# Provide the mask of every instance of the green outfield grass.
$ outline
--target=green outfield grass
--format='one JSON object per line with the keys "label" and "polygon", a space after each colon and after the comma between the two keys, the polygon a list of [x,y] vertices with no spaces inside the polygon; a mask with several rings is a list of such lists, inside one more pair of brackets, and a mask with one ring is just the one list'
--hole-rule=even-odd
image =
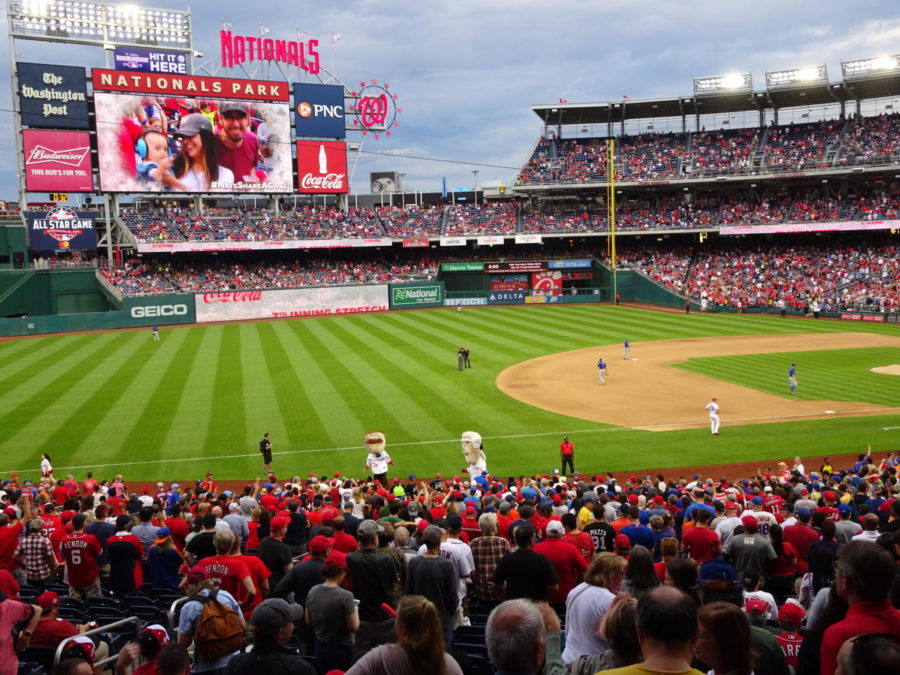
{"label": "green outfield grass", "polygon": [[[386,433],[396,475],[458,472],[462,464],[458,435],[469,428],[483,433],[491,471],[502,475],[548,471],[556,467],[560,435],[567,433],[577,445],[576,467],[586,472],[776,459],[788,455],[854,453],[870,442],[875,450],[900,447],[900,431],[882,428],[900,425],[900,415],[728,427],[728,433],[714,440],[705,429],[652,432],[609,427],[536,409],[500,393],[493,384],[498,373],[510,365],[537,356],[630,339],[637,356],[642,342],[672,338],[783,333],[867,332],[900,335],[898,326],[732,315],[670,314],[616,306],[567,305],[530,307],[472,307],[459,314],[453,309],[209,326],[164,328],[156,344],[147,330],[25,339],[0,343],[0,476],[16,470],[35,476],[41,451],[50,452],[55,467],[97,468],[98,474],[124,473],[131,479],[193,480],[209,469],[222,479],[247,479],[261,468],[257,444],[264,430],[271,432],[278,475],[341,472],[360,476],[364,463],[363,435],[376,428]],[[797,361],[801,396],[899,405],[898,378],[867,373],[872,363],[897,362],[897,350],[865,349],[834,354],[827,352],[692,360],[683,367],[767,391],[786,394],[786,362]],[[458,373],[455,353],[460,345],[471,347],[473,369]],[[875,381],[887,381],[876,394],[868,395]]]}
{"label": "green outfield grass", "polygon": [[900,405],[900,377],[870,372],[872,368],[900,364],[900,348],[885,347],[836,350],[774,353],[721,357],[692,358],[675,366],[685,370],[791,399],[788,378],[788,369],[791,363],[797,363],[798,388],[792,397],[807,400],[859,401],[888,406]]}

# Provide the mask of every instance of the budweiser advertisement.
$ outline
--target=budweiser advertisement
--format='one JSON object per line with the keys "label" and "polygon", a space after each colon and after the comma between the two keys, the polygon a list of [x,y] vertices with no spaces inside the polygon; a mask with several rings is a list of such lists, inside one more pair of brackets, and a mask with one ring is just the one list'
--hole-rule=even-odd
{"label": "budweiser advertisement", "polygon": [[99,173],[101,190],[111,192],[142,193],[153,192],[290,194],[293,190],[293,164],[290,151],[290,110],[286,104],[156,96],[138,96],[97,92],[95,96]]}
{"label": "budweiser advertisement", "polygon": [[347,156],[346,143],[330,141],[313,141],[303,140],[297,142],[298,192],[302,193],[325,194],[341,194],[349,192],[349,183],[347,169]]}
{"label": "budweiser advertisement", "polygon": [[23,130],[26,189],[32,192],[93,192],[92,167],[90,148],[90,138],[88,132],[49,131]]}
{"label": "budweiser advertisement", "polygon": [[200,294],[195,294],[196,320],[200,323],[276,318],[334,315],[387,310],[389,306],[388,285],[370,285],[366,286],[346,286],[315,288],[253,291],[234,291]]}

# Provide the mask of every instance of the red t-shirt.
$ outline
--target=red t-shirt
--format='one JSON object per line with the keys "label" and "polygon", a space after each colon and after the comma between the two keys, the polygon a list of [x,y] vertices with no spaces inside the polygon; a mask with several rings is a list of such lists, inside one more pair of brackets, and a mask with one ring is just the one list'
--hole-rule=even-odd
{"label": "red t-shirt", "polygon": [[796,556],[796,552],[793,546],[787,542],[783,542],[783,555],[778,556],[772,576],[786,576],[793,575],[795,571],[795,565],[791,562]]}
{"label": "red t-shirt", "polygon": [[82,488],[85,496],[88,496],[94,494],[95,488],[99,486],[98,482],[92,479],[87,479],[82,482]]}
{"label": "red t-shirt", "polygon": [[593,557],[595,549],[593,539],[589,533],[581,531],[581,532],[576,531],[568,533],[564,536],[564,541],[574,545],[589,564]]}
{"label": "red t-shirt", "polygon": [[170,529],[172,538],[175,545],[179,550],[183,550],[186,544],[186,538],[190,531],[188,523],[179,517],[165,518],[164,525]]}
{"label": "red t-shirt", "polygon": [[784,527],[783,534],[784,542],[788,542],[795,548],[798,559],[797,568],[797,574],[805,574],[808,570],[808,557],[809,551],[812,545],[819,540],[819,533],[810,526],[801,524]]}
{"label": "red t-shirt", "polygon": [[683,535],[683,544],[686,546],[691,558],[700,564],[702,564],[712,559],[715,555],[715,547],[721,541],[715,531],[707,527],[693,527]]}
{"label": "red t-shirt", "polygon": [[262,506],[268,510],[272,511],[276,511],[278,508],[278,500],[276,496],[270,493],[261,497],[259,501]]}
{"label": "red t-shirt", "polygon": [[533,550],[549,559],[559,578],[558,588],[548,601],[552,604],[560,604],[565,603],[568,594],[582,579],[583,573],[587,568],[587,563],[576,547],[562,539],[550,538],[535,545]]}
{"label": "red t-shirt", "polygon": [[69,498],[69,491],[65,486],[59,485],[53,489],[52,494],[54,502],[57,506],[62,506]]}
{"label": "red t-shirt", "polygon": [[564,441],[560,446],[560,450],[562,455],[566,455],[568,456],[573,455],[574,451],[574,444],[570,441]]}
{"label": "red t-shirt", "polygon": [[18,659],[14,649],[14,642],[10,636],[14,625],[19,622],[28,620],[32,615],[32,606],[10,599],[4,602],[4,612],[0,613],[0,635],[6,636],[0,642],[0,673],[16,673],[18,666]]}
{"label": "red t-shirt", "polygon": [[798,664],[799,651],[803,641],[803,637],[797,634],[791,633],[782,633],[775,636],[775,638],[782,650],[786,658],[787,664],[792,667],[792,672],[797,672]]}
{"label": "red t-shirt", "polygon": [[260,543],[260,539],[258,534],[259,526],[260,526],[259,522],[249,520],[248,525],[249,535],[246,544],[246,550],[258,550]]}
{"label": "red t-shirt", "polygon": [[344,532],[334,532],[334,542],[333,549],[345,553],[349,553],[358,550],[358,542],[356,538]]}
{"label": "red t-shirt", "polygon": [[66,620],[57,619],[53,620],[47,619],[41,619],[35,628],[29,642],[32,647],[56,647],[65,639],[79,634],[77,627],[72,623]]}
{"label": "red t-shirt", "polygon": [[23,524],[18,520],[5,527],[0,528],[0,569],[12,571],[20,567],[19,563],[14,559],[13,555],[17,547],[20,536],[23,530]]}
{"label": "red t-shirt", "polygon": [[242,582],[250,575],[247,565],[236,557],[216,555],[200,560],[198,564],[205,568],[208,577],[215,585],[229,593],[242,604],[246,599],[248,594]]}
{"label": "red t-shirt", "polygon": [[65,535],[60,544],[60,553],[66,565],[69,585],[76,588],[83,588],[91,585],[97,578],[99,571],[97,563],[97,556],[103,551],[94,535],[81,532]]}
{"label": "red t-shirt", "polygon": [[250,606],[244,610],[245,618],[249,618],[252,610],[264,600],[266,596],[262,591],[262,582],[271,577],[271,572],[258,556],[239,555],[231,557],[235,560],[242,562],[246,565],[255,589],[256,594]]}

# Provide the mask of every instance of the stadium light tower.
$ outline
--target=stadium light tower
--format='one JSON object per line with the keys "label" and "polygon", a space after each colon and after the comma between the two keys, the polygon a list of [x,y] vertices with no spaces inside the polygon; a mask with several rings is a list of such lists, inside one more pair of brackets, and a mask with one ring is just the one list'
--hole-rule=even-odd
{"label": "stadium light tower", "polygon": [[766,71],[766,85],[769,90],[790,87],[798,87],[807,86],[815,84],[824,84],[828,82],[827,69],[825,65],[820,65],[816,66],[796,68],[784,70],[770,71]]}
{"label": "stadium light tower", "polygon": [[695,96],[729,94],[746,92],[748,93],[752,91],[752,75],[749,73],[734,73],[715,76],[699,77],[695,77],[693,81],[694,93]]}
{"label": "stadium light tower", "polygon": [[855,79],[882,76],[896,76],[900,71],[900,54],[889,56],[884,56],[846,61],[841,62],[842,73],[844,80],[851,81]]}

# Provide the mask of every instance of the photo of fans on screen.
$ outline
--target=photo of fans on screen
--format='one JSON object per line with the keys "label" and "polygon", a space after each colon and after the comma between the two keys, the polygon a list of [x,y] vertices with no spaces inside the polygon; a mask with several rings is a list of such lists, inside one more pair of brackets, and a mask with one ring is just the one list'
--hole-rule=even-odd
{"label": "photo of fans on screen", "polygon": [[173,192],[206,193],[210,192],[289,193],[293,187],[289,116],[289,106],[285,104],[98,93],[95,98],[99,169],[101,190],[113,192]]}

